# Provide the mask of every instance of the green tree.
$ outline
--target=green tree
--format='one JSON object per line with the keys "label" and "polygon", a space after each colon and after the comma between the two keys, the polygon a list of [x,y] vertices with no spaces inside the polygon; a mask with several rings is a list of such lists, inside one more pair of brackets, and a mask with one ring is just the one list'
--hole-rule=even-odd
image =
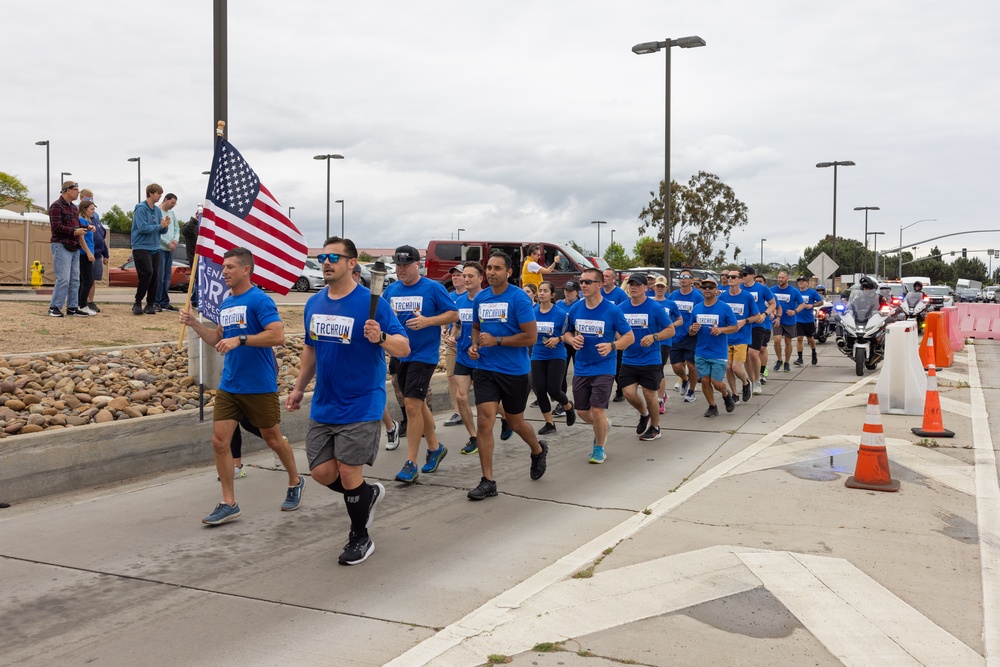
{"label": "green tree", "polygon": [[573,240],[568,241],[568,245],[586,257],[596,256],[596,252],[592,250],[586,249],[581,245],[577,243]]}
{"label": "green tree", "polygon": [[359,252],[358,260],[362,262],[369,262],[373,261],[373,257],[367,253],[363,251]]}
{"label": "green tree", "polygon": [[[633,253],[635,260],[634,266],[663,266],[663,242],[647,236],[639,239],[634,246]],[[687,259],[675,245],[671,245],[671,267],[679,267],[688,265]]]}
{"label": "green tree", "polygon": [[28,189],[16,176],[8,174],[4,172],[0,172],[0,207],[15,203],[23,203],[27,206],[33,205],[33,201],[28,195]]}
{"label": "green tree", "polygon": [[111,232],[118,233],[131,233],[133,211],[124,212],[118,205],[113,205],[100,216],[103,223],[109,226]]}
{"label": "green tree", "polygon": [[605,251],[603,256],[608,262],[611,267],[617,270],[624,270],[630,268],[635,265],[631,257],[626,252],[623,246],[617,242],[612,242]]}
{"label": "green tree", "polygon": [[[671,247],[677,247],[691,266],[702,266],[721,265],[725,260],[733,230],[748,225],[747,206],[737,198],[734,191],[715,174],[700,171],[683,186],[671,180],[671,228],[670,233]],[[654,229],[662,239],[665,183],[661,180],[658,194],[649,192],[653,198],[638,216],[642,223],[639,229],[640,234]],[[724,247],[714,251],[715,244],[721,242]]]}
{"label": "green tree", "polygon": [[988,270],[986,265],[979,258],[966,258],[958,257],[951,265],[956,280],[960,278],[978,281],[982,282],[986,282],[988,277]]}
{"label": "green tree", "polygon": [[928,257],[911,263],[908,267],[904,266],[904,274],[910,276],[917,275],[929,277],[932,284],[954,284],[955,280],[953,267],[942,260],[940,249],[935,245],[931,250]]}
{"label": "green tree", "polygon": [[[864,255],[864,247],[861,242],[853,239],[838,237],[836,245],[836,261],[839,267],[836,273],[841,275],[859,273],[862,269],[862,259]],[[828,235],[814,246],[806,247],[801,258],[793,268],[795,272],[801,273],[807,271],[807,267],[821,252],[825,252],[828,256],[833,257],[833,235]],[[874,263],[869,252],[869,261],[866,268],[870,273],[874,273]]]}

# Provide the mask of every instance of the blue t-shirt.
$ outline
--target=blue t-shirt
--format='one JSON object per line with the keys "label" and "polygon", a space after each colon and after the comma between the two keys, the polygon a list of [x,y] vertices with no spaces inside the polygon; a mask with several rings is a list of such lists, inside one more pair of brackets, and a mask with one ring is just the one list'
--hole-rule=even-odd
{"label": "blue t-shirt", "polygon": [[584,344],[574,355],[574,375],[583,377],[587,376],[614,375],[616,371],[616,356],[614,352],[602,357],[595,347],[600,343],[613,343],[616,339],[615,334],[624,335],[632,330],[620,309],[614,303],[605,298],[593,309],[587,307],[585,300],[581,299],[573,305],[568,314],[569,323],[567,330],[584,335]]}
{"label": "blue t-shirt", "polygon": [[427,317],[434,317],[446,312],[457,310],[454,302],[445,288],[438,282],[422,277],[411,286],[407,286],[401,281],[396,281],[387,286],[382,297],[387,300],[400,322],[406,329],[410,342],[411,350],[410,355],[399,360],[405,362],[422,362],[436,365],[440,358],[441,326],[433,326],[418,330],[413,330],[406,327],[407,321],[416,315]]}
{"label": "blue t-shirt", "polygon": [[[277,392],[277,364],[273,348],[246,345],[234,348],[225,354],[220,389],[233,394],[257,394]],[[222,302],[219,309],[219,323],[223,330],[223,338],[235,338],[241,335],[254,335],[262,332],[269,324],[281,321],[274,300],[255,285],[239,296],[229,294]]]}
{"label": "blue t-shirt", "polygon": [[692,320],[692,311],[694,306],[704,301],[704,297],[699,290],[692,290],[689,294],[685,295],[680,290],[676,290],[670,294],[668,298],[674,302],[684,322],[676,328],[675,343],[679,339],[688,335],[688,328]]}
{"label": "blue t-shirt", "polygon": [[[772,292],[767,286],[760,283],[754,282],[752,286],[748,287],[744,285],[741,285],[742,290],[752,295],[758,308],[758,314],[767,312],[768,302],[774,298]],[[759,322],[754,322],[752,326],[754,328],[771,329],[770,317],[765,317],[763,321]]]}
{"label": "blue t-shirt", "polygon": [[[84,238],[86,245],[89,249],[91,254],[94,254],[95,247],[94,232],[88,230],[85,234]],[[87,227],[92,223],[81,216],[79,222],[81,227]],[[88,254],[81,246],[80,253],[84,257]]]}
{"label": "blue t-shirt", "polygon": [[798,289],[790,284],[783,288],[776,286],[771,290],[776,300],[777,306],[782,309],[782,314],[780,320],[781,325],[790,326],[797,324],[796,313],[792,312],[804,302]]}
{"label": "blue t-shirt", "polygon": [[631,300],[626,292],[616,285],[610,292],[606,292],[602,285],[601,292],[601,296],[606,300],[608,300],[619,306],[622,302]]}
{"label": "blue t-shirt", "polygon": [[[807,304],[822,304],[823,299],[815,289],[809,288],[800,292],[803,302]],[[811,323],[815,322],[815,308],[805,308],[797,314],[796,322]]]}
{"label": "blue t-shirt", "polygon": [[470,359],[468,352],[471,346],[472,338],[473,308],[473,302],[466,291],[456,301],[456,306],[458,310],[461,327],[460,337],[456,340],[456,361],[464,366],[468,368],[476,368],[478,364],[478,360]]}
{"label": "blue t-shirt", "polygon": [[[368,288],[357,285],[349,294],[339,299],[330,299],[327,288],[322,289],[308,300],[304,310],[305,343],[314,349],[316,360],[315,389],[310,409],[310,419],[323,424],[347,424],[380,420],[386,403],[385,381],[386,373],[385,353],[380,345],[370,343],[364,335],[364,324],[369,318],[371,294]],[[388,335],[407,334],[386,301],[379,300],[375,317],[383,332]]]}
{"label": "blue t-shirt", "polygon": [[646,298],[640,305],[636,306],[630,300],[619,305],[621,310],[633,332],[635,340],[623,353],[622,363],[632,366],[660,366],[662,361],[660,345],[655,342],[647,347],[641,346],[641,339],[645,336],[659,332],[665,328],[670,322],[667,312],[660,303],[652,299]]}
{"label": "blue t-shirt", "polygon": [[[555,303],[546,314],[541,311],[540,305],[535,305],[534,310],[538,336],[537,342],[531,351],[531,360],[567,359],[565,343],[561,341],[561,337],[566,331],[567,319],[567,312],[560,303]],[[560,340],[553,349],[545,345],[546,340],[553,337]]]}
{"label": "blue t-shirt", "polygon": [[[474,299],[473,321],[481,332],[489,333],[495,337],[506,337],[522,333],[521,324],[535,320],[533,304],[529,296],[508,282],[500,294],[494,294],[492,288],[481,290]],[[478,369],[512,375],[527,375],[530,371],[529,347],[513,347],[502,345],[479,347],[479,360]]]}
{"label": "blue t-shirt", "polygon": [[728,334],[711,335],[712,327],[725,327],[737,324],[736,316],[728,303],[717,301],[709,307],[703,301],[694,307],[692,315],[695,321],[699,322],[701,326],[697,333],[697,342],[694,356],[710,359],[728,359]]}
{"label": "blue t-shirt", "polygon": [[[663,306],[668,316],[670,322],[674,323],[681,315],[675,302],[668,298],[658,301],[653,299],[662,306]],[[661,347],[671,347],[671,342],[677,339],[676,330],[674,336],[661,340]]]}
{"label": "blue t-shirt", "polygon": [[[734,296],[728,289],[718,296],[719,301],[729,304],[738,320],[745,320],[759,313],[756,302],[749,292],[741,288],[740,292]],[[750,344],[752,337],[752,327],[745,323],[737,333],[728,335],[728,345]]]}

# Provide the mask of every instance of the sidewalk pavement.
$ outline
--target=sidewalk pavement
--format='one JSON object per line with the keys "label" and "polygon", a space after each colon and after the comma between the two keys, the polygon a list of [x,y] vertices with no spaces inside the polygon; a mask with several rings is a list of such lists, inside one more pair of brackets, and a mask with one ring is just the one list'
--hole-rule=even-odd
{"label": "sidewalk pavement", "polygon": [[302,509],[289,515],[275,510],[286,475],[269,469],[270,453],[254,456],[249,477],[236,483],[244,517],[214,530],[197,523],[218,499],[214,469],[202,468],[10,508],[0,513],[0,561],[5,575],[0,601],[7,632],[0,636],[0,653],[15,663],[189,664],[482,665],[491,657],[517,665],[745,665],[1000,664],[1000,497],[990,412],[1000,406],[1000,344],[978,341],[939,374],[944,422],[956,438],[922,443],[909,431],[921,418],[882,415],[893,477],[902,483],[898,494],[848,489],[875,373],[859,380],[834,346],[821,346],[820,365],[772,375],[763,395],[711,421],[701,416],[706,404],[669,401],[663,440],[642,444],[634,433],[635,412],[625,404],[613,404],[607,464],[587,465],[591,436],[586,426],[562,427],[550,440],[549,472],[537,483],[527,479],[527,447],[517,439],[497,444],[496,465],[500,497],[471,504],[464,492],[478,481],[478,462],[457,453],[466,436],[462,426],[436,429],[451,452],[437,472],[409,488],[390,482],[406,451],[382,452],[368,478],[383,480],[388,491],[372,530],[377,552],[361,567],[338,567],[334,562],[346,537],[346,517],[340,497],[310,482]]}

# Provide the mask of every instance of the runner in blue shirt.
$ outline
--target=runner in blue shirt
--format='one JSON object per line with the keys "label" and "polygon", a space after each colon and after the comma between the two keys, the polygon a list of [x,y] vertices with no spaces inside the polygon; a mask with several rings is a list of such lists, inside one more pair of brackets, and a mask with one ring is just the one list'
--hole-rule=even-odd
{"label": "runner in blue shirt", "polygon": [[[399,360],[397,376],[403,396],[406,410],[408,457],[395,479],[406,484],[413,484],[421,472],[434,473],[449,450],[440,444],[435,433],[433,416],[425,400],[429,390],[430,381],[439,360],[442,328],[458,320],[457,308],[445,289],[440,283],[421,276],[419,272],[419,251],[411,245],[397,247],[394,258],[398,280],[390,284],[383,293],[402,325],[406,328],[410,343],[410,354]],[[427,440],[426,463],[417,471],[416,462],[422,436]]]}
{"label": "runner in blue shirt", "polygon": [[567,347],[562,341],[562,335],[566,332],[567,312],[559,303],[552,303],[555,290],[553,283],[544,281],[538,285],[538,303],[533,308],[539,337],[531,352],[531,383],[546,424],[538,431],[538,435],[547,435],[556,432],[552,411],[552,402],[563,407],[567,426],[574,425],[576,417],[575,411],[562,386],[566,371]]}
{"label": "runner in blue shirt", "polygon": [[[729,304],[737,318],[740,327],[736,333],[729,336],[729,354],[726,377],[736,403],[749,401],[752,394],[752,384],[744,367],[747,357],[748,348],[752,338],[752,328],[751,319],[758,315],[756,302],[750,292],[743,290],[740,283],[742,274],[735,269],[721,272],[721,280],[729,285],[729,289],[721,292],[719,300]],[[742,390],[738,394],[735,381],[737,377],[741,380]]]}
{"label": "runner in blue shirt", "polygon": [[703,392],[709,405],[703,416],[710,418],[718,415],[718,410],[714,400],[714,389],[720,390],[728,413],[735,409],[735,403],[726,383],[725,378],[728,354],[728,335],[738,331],[738,323],[731,307],[717,300],[718,288],[714,279],[706,278],[701,281],[702,303],[697,304],[692,311],[692,322],[688,328],[689,335],[696,338],[695,362],[702,381]]}
{"label": "runner in blue shirt", "polygon": [[[455,338],[451,335],[453,329],[458,326],[456,322],[444,327],[442,334],[445,344],[445,368],[448,385],[448,389],[453,413],[444,423],[445,427],[458,425],[462,423],[462,417],[459,411],[456,394],[458,382],[455,378],[454,371],[456,359],[456,350],[454,345],[451,341]],[[467,293],[463,273],[463,265],[459,264],[449,269],[449,278],[454,289],[448,293],[452,300],[457,305],[459,298]]]}
{"label": "runner in blue shirt", "polygon": [[482,475],[480,483],[467,494],[470,500],[480,500],[497,495],[497,486],[493,478],[493,429],[499,407],[502,402],[508,425],[529,445],[531,452],[530,479],[539,480],[546,472],[547,444],[537,439],[533,430],[523,417],[529,393],[530,362],[527,350],[537,342],[537,329],[531,300],[522,290],[508,282],[512,272],[512,261],[504,252],[494,251],[489,257],[486,267],[486,276],[489,287],[477,294],[473,305],[472,344],[468,355],[479,362],[473,381],[477,408],[477,436]]}
{"label": "runner in blue shirt", "polygon": [[[624,350],[620,377],[626,400],[639,412],[639,421],[635,431],[641,441],[660,439],[659,415],[656,392],[663,379],[663,368],[659,339],[673,336],[674,328],[667,312],[661,304],[645,296],[646,276],[642,273],[633,273],[628,279],[628,288],[631,295],[630,300],[618,305],[632,330],[634,341]],[[639,385],[642,389],[642,398],[637,394]]]}
{"label": "runner in blue shirt", "polygon": [[477,361],[470,358],[469,351],[472,341],[473,302],[475,297],[481,290],[481,283],[485,272],[479,262],[465,262],[461,276],[466,289],[456,302],[460,318],[450,337],[456,351],[456,360],[454,366],[454,376],[456,387],[455,396],[458,412],[470,438],[460,452],[466,456],[478,452],[478,442],[475,422],[468,398],[469,390],[471,386],[473,373],[477,365]]}
{"label": "runner in blue shirt", "polygon": [[[603,284],[601,291],[601,297],[617,305],[619,305],[629,300],[628,294],[623,290],[615,285],[616,273],[613,269],[606,269],[602,272]],[[614,398],[614,402],[621,402],[625,400],[620,379],[620,371],[622,363],[622,350],[616,351],[616,369],[615,376],[616,390]]]}
{"label": "runner in blue shirt", "polygon": [[787,272],[783,271],[778,274],[776,287],[771,290],[776,300],[778,309],[778,320],[774,327],[774,348],[776,356],[776,360],[773,370],[777,371],[782,369],[781,343],[784,338],[784,359],[783,368],[785,373],[790,372],[790,361],[792,345],[792,340],[797,334],[797,313],[806,307],[797,288],[789,284]]}
{"label": "runner in blue shirt", "polygon": [[606,441],[610,424],[605,414],[610,402],[616,363],[614,352],[627,348],[634,340],[632,330],[621,311],[615,304],[602,297],[602,274],[597,268],[586,268],[579,281],[583,297],[569,310],[567,330],[563,337],[564,342],[576,349],[573,386],[574,402],[578,416],[594,428],[594,449],[588,462],[601,465],[606,459]]}
{"label": "runner in blue shirt", "polygon": [[[683,322],[682,318],[675,302],[666,297],[667,283],[666,277],[662,275],[656,275],[654,282],[654,300],[663,306],[676,330]],[[661,345],[661,367],[665,368],[670,361],[670,353],[672,342],[677,338],[675,334],[662,340]],[[659,413],[664,414],[668,397],[666,391],[666,376],[661,380],[658,392]]]}
{"label": "runner in blue shirt", "polygon": [[385,379],[386,371],[385,353],[404,358],[410,351],[405,331],[385,300],[376,299],[377,309],[374,318],[370,319],[371,291],[353,280],[352,272],[357,263],[357,248],[350,239],[329,238],[317,258],[322,264],[326,288],[309,298],[304,311],[306,336],[295,386],[287,397],[285,406],[288,411],[298,410],[309,382],[315,377],[316,382],[310,408],[310,422],[306,440],[306,453],[312,478],[320,484],[342,494],[350,521],[349,539],[338,561],[346,566],[361,563],[375,550],[368,532],[375,509],[385,495],[382,483],[368,484],[364,478],[363,465],[373,465],[379,449],[382,416],[386,403]]}
{"label": "runner in blue shirt", "polygon": [[796,325],[797,329],[797,358],[794,365],[804,365],[803,356],[803,338],[808,339],[811,350],[811,364],[816,366],[818,361],[816,348],[815,333],[815,320],[816,314],[815,307],[822,305],[823,299],[817,291],[809,287],[809,279],[801,275],[797,280],[799,289],[804,305],[804,309],[798,312]]}
{"label": "runner in blue shirt", "polygon": [[676,329],[675,337],[671,344],[670,359],[674,373],[678,376],[678,384],[674,385],[680,392],[686,402],[696,402],[695,389],[698,383],[698,373],[695,363],[695,354],[696,340],[688,335],[688,328],[692,321],[692,311],[694,306],[704,301],[700,290],[695,289],[693,274],[689,269],[682,269],[679,274],[680,288],[671,293],[668,298],[674,302],[681,314],[683,321]]}
{"label": "runner in blue shirt", "polygon": [[746,365],[748,376],[752,383],[752,394],[762,394],[762,384],[766,382],[762,372],[766,370],[766,364],[767,344],[771,335],[771,328],[769,315],[776,307],[773,295],[768,287],[764,284],[756,282],[755,267],[746,264],[740,271],[743,291],[748,292],[754,299],[758,312],[756,316],[749,318],[752,325],[751,334],[751,341],[748,348]]}

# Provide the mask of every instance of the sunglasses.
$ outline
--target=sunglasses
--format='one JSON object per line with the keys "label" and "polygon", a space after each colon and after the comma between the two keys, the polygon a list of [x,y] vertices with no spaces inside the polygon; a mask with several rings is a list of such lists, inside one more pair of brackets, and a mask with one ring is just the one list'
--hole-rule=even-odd
{"label": "sunglasses", "polygon": [[338,263],[342,256],[347,259],[351,258],[337,253],[325,253],[317,255],[317,259],[320,263],[324,263],[329,262],[334,264]]}
{"label": "sunglasses", "polygon": [[692,280],[693,278],[693,276],[687,275],[681,275],[680,278],[682,280]]}
{"label": "sunglasses", "polygon": [[591,279],[582,279],[578,281],[578,282],[583,285],[591,285],[595,283],[601,282],[603,281],[599,281]]}

